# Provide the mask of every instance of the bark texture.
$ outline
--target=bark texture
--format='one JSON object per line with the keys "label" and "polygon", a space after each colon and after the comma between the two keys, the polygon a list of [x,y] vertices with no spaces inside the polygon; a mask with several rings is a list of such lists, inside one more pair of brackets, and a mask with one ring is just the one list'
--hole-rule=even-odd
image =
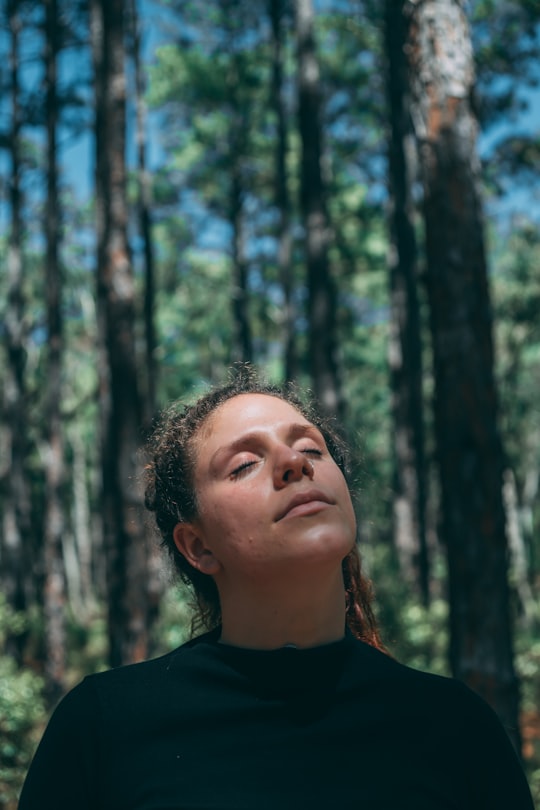
{"label": "bark texture", "polygon": [[277,132],[275,162],[275,202],[278,213],[278,269],[284,296],[283,318],[284,370],[284,380],[291,380],[295,378],[297,369],[295,331],[296,333],[296,315],[294,301],[294,289],[291,262],[292,257],[291,204],[288,186],[287,167],[287,114],[283,94],[284,72],[283,39],[285,8],[284,0],[269,0],[269,12],[272,30],[272,101],[274,108]]}
{"label": "bark texture", "polygon": [[[243,130],[238,120],[232,123],[231,142],[231,154],[233,162],[231,180],[230,211],[230,220],[232,228],[233,305],[234,340],[233,347],[233,360],[250,363],[253,359],[253,345],[249,314],[248,265],[246,254],[246,245],[243,180],[240,162],[241,158],[235,146],[243,136],[239,133]],[[237,109],[233,115],[238,114]]]}
{"label": "bark texture", "polygon": [[311,0],[295,0],[295,11],[298,69],[298,112],[299,128],[302,147],[301,166],[301,208],[304,228],[308,286],[308,334],[310,370],[315,394],[324,412],[332,416],[343,416],[344,404],[342,394],[336,336],[336,321],[337,289],[330,267],[328,254],[330,235],[330,226],[326,203],[322,165],[321,98],[319,70],[314,37],[314,12]]}
{"label": "bark texture", "polygon": [[149,627],[152,614],[148,592],[147,542],[145,537],[142,498],[138,480],[137,453],[141,438],[142,410],[136,372],[135,339],[135,298],[133,274],[127,239],[127,206],[125,158],[126,94],[124,63],[124,3],[120,0],[92,0],[92,34],[96,79],[96,189],[98,248],[98,313],[102,475],[102,506],[104,539],[107,561],[108,599],[108,625],[111,665],[116,666],[147,657]]}
{"label": "bark texture", "polygon": [[488,286],[481,203],[478,185],[479,168],[476,149],[477,125],[473,107],[474,75],[472,47],[464,3],[453,0],[410,1],[409,54],[412,81],[414,121],[423,172],[427,265],[426,274],[433,346],[435,387],[434,415],[442,502],[442,533],[448,554],[451,645],[450,656],[454,674],[471,685],[492,704],[519,746],[518,713],[518,685],[514,669],[507,575],[507,545],[502,494],[503,455],[498,427],[492,333],[492,316]]}
{"label": "bark texture", "polygon": [[56,703],[65,690],[65,663],[66,648],[65,625],[66,588],[62,541],[65,525],[62,497],[64,473],[64,448],[61,407],[62,397],[62,364],[63,332],[61,299],[62,279],[59,253],[60,235],[57,153],[58,99],[57,88],[57,60],[59,45],[58,0],[46,0],[46,49],[45,53],[47,145],[47,205],[45,219],[47,249],[46,254],[46,288],[48,333],[47,354],[45,462],[44,585],[45,649],[45,675],[47,696],[51,706]]}
{"label": "bark texture", "polygon": [[250,319],[249,264],[247,255],[246,212],[246,177],[245,166],[251,111],[246,99],[242,97],[240,90],[245,80],[245,62],[238,50],[237,40],[241,26],[238,17],[242,7],[234,0],[226,0],[221,4],[228,45],[231,54],[225,79],[229,120],[229,130],[228,159],[230,163],[229,198],[229,208],[228,213],[231,230],[231,248],[233,293],[232,297],[233,337],[232,360],[238,362],[253,362],[253,338]]}
{"label": "bark texture", "polygon": [[155,303],[155,268],[151,210],[151,181],[146,162],[146,118],[145,85],[141,61],[141,42],[140,23],[136,0],[130,0],[129,11],[132,39],[132,54],[135,77],[137,158],[138,200],[139,229],[143,244],[144,266],[144,316],[145,338],[145,370],[144,423],[149,426],[155,413],[158,372],[156,358],[157,341],[154,315]]}
{"label": "bark texture", "polygon": [[[26,466],[28,446],[26,423],[27,411],[27,399],[25,382],[26,344],[25,312],[21,175],[21,123],[19,67],[19,41],[22,27],[17,0],[10,0],[7,7],[10,45],[9,63],[11,128],[8,147],[11,163],[9,197],[11,217],[7,251],[7,297],[4,330],[6,361],[3,389],[4,430],[1,466],[1,480],[4,493],[2,523],[2,589],[8,604],[13,609],[23,611],[27,605],[27,579],[29,570],[31,526],[30,497]],[[6,640],[6,649],[18,662],[22,662],[24,639],[23,635],[10,635]]]}
{"label": "bark texture", "polygon": [[385,0],[385,43],[387,58],[387,92],[391,127],[389,149],[390,223],[391,238],[390,271],[391,326],[389,354],[392,393],[394,469],[393,516],[394,539],[402,574],[420,593],[425,604],[429,601],[429,558],[426,537],[426,464],[424,442],[423,396],[422,386],[423,370],[417,272],[417,249],[414,220],[415,209],[411,194],[416,172],[415,148],[410,109],[410,95],[405,47],[407,42],[409,18],[404,15],[405,1]]}

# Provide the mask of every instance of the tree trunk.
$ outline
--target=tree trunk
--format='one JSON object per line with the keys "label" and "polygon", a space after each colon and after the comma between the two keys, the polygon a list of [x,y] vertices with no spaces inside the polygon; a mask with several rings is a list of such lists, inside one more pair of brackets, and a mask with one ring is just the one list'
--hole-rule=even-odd
{"label": "tree trunk", "polygon": [[57,0],[46,0],[46,48],[45,55],[46,89],[47,163],[47,203],[45,219],[46,237],[46,291],[48,324],[45,437],[46,454],[45,475],[44,574],[45,658],[46,693],[50,704],[54,706],[65,690],[65,656],[66,652],[65,621],[66,592],[62,540],[65,524],[62,500],[62,489],[64,474],[64,446],[61,421],[62,383],[61,379],[63,334],[61,300],[62,282],[59,255],[60,232],[57,157],[56,153],[58,112],[57,83],[57,56],[59,48],[58,13]]}
{"label": "tree trunk", "polygon": [[[26,468],[27,446],[27,411],[25,386],[26,334],[24,325],[25,305],[23,288],[24,274],[22,241],[23,235],[22,217],[20,140],[21,132],[21,113],[19,99],[19,38],[21,27],[18,2],[11,0],[8,6],[8,20],[10,40],[9,60],[11,103],[11,130],[9,140],[9,150],[11,158],[10,196],[11,222],[7,253],[7,300],[4,327],[4,336],[7,359],[4,379],[3,396],[5,434],[5,459],[2,463],[2,486],[5,492],[3,503],[3,534],[1,579],[3,592],[10,607],[17,611],[24,611],[27,606],[27,578],[30,536],[30,497]],[[6,640],[5,650],[22,663],[24,640],[22,635],[10,635]]]}
{"label": "tree trunk", "polygon": [[72,469],[72,487],[74,554],[78,566],[76,583],[74,577],[70,597],[74,611],[83,625],[95,610],[96,600],[92,582],[92,539],[90,499],[88,489],[86,456],[84,439],[74,430],[69,438],[73,456]]}
{"label": "tree trunk", "polygon": [[284,0],[269,0],[269,12],[272,29],[272,85],[271,94],[277,126],[275,177],[275,202],[279,217],[278,228],[278,270],[284,297],[283,317],[282,321],[284,352],[284,380],[292,380],[296,377],[297,367],[295,342],[296,326],[296,315],[294,301],[294,288],[292,274],[292,261],[291,208],[287,177],[287,116],[283,95],[283,19],[285,12]]}
{"label": "tree trunk", "polygon": [[144,298],[145,352],[146,381],[144,403],[144,423],[149,427],[156,410],[157,371],[156,352],[157,344],[154,315],[155,301],[155,268],[150,207],[151,203],[151,185],[150,176],[146,166],[146,112],[144,78],[141,66],[141,47],[140,26],[136,0],[130,0],[130,18],[132,33],[132,53],[135,76],[137,146],[138,166],[137,170],[139,226],[144,249],[144,277],[145,281]]}
{"label": "tree trunk", "polygon": [[474,72],[471,41],[463,2],[452,0],[408,3],[411,16],[409,47],[416,133],[419,141],[424,185],[424,213],[426,233],[427,282],[433,345],[435,389],[434,415],[441,491],[442,533],[448,554],[450,613],[450,656],[453,673],[470,684],[494,706],[518,745],[518,685],[514,667],[507,570],[508,553],[502,495],[503,456],[498,427],[498,408],[493,368],[492,317],[488,287],[482,213],[478,187],[479,166],[476,151],[477,125],[473,110]]}
{"label": "tree trunk", "polygon": [[517,487],[513,469],[507,468],[504,473],[503,495],[507,520],[507,531],[515,589],[519,602],[519,610],[524,622],[528,627],[532,629],[537,612],[534,594],[529,581],[529,576],[526,544],[522,528]]}
{"label": "tree trunk", "polygon": [[246,250],[245,202],[246,192],[243,165],[245,159],[247,139],[250,125],[250,111],[239,93],[243,78],[243,64],[240,56],[236,51],[236,39],[238,35],[238,23],[237,18],[240,8],[237,2],[221,2],[224,28],[231,53],[230,62],[226,79],[228,102],[230,111],[229,140],[228,156],[230,165],[230,193],[229,220],[231,228],[231,245],[233,288],[232,300],[233,316],[233,337],[232,360],[238,362],[253,362],[253,342],[249,311],[248,262]]}
{"label": "tree trunk", "polygon": [[233,360],[243,362],[253,362],[253,348],[248,306],[249,295],[248,290],[248,265],[246,254],[244,212],[244,196],[243,181],[239,164],[241,152],[237,151],[238,135],[234,131],[238,125],[233,122],[233,129],[231,153],[231,158],[233,162],[231,182],[231,199],[230,218],[232,229],[233,300],[233,317],[234,327]]}
{"label": "tree trunk", "polygon": [[302,147],[301,166],[301,206],[305,237],[308,289],[309,359],[314,391],[323,411],[328,415],[343,417],[344,404],[341,389],[336,339],[336,315],[337,289],[330,269],[328,255],[330,228],[325,198],[325,191],[321,163],[322,159],[321,132],[321,107],[319,69],[315,48],[312,0],[295,0],[295,10],[298,70],[298,112],[299,128]]}
{"label": "tree trunk", "polygon": [[407,41],[407,18],[403,15],[405,1],[386,0],[385,17],[386,52],[388,63],[388,98],[391,129],[389,146],[390,224],[391,239],[390,272],[391,327],[389,359],[390,363],[393,419],[394,478],[393,499],[393,532],[402,574],[419,592],[425,605],[429,602],[429,558],[426,537],[426,481],[422,382],[423,378],[420,315],[417,287],[417,250],[414,223],[414,205],[411,195],[414,178],[414,150],[405,46]]}
{"label": "tree trunk", "polygon": [[150,614],[148,592],[147,555],[141,490],[138,484],[137,456],[142,420],[142,411],[136,375],[134,281],[127,240],[125,141],[124,5],[122,0],[92,0],[92,31],[96,77],[96,196],[98,243],[98,315],[102,474],[102,508],[104,540],[107,560],[109,657],[112,667],[147,657]]}

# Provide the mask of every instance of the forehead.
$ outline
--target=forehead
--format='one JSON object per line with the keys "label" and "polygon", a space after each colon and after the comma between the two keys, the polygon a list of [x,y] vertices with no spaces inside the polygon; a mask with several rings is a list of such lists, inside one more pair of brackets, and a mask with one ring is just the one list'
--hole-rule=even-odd
{"label": "forehead", "polygon": [[311,424],[299,410],[285,400],[270,394],[240,394],[228,400],[217,408],[206,421],[202,428],[200,438],[206,441],[211,440],[212,436],[227,437],[233,440],[244,433],[254,430],[293,423],[298,424]]}

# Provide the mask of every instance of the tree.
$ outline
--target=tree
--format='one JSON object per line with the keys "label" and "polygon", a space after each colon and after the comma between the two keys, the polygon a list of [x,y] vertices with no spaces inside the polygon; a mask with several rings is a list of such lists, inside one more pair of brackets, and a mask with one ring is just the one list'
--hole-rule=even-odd
{"label": "tree", "polygon": [[296,321],[292,269],[291,202],[289,193],[287,169],[288,131],[287,113],[284,98],[284,28],[285,4],[283,0],[269,0],[269,11],[272,33],[272,80],[271,95],[274,106],[277,134],[275,148],[275,202],[279,218],[277,233],[277,259],[284,300],[283,328],[284,332],[284,378],[289,381],[295,377],[297,363],[295,345]]}
{"label": "tree", "polygon": [[402,572],[409,583],[418,587],[425,605],[429,600],[429,561],[426,537],[426,490],[427,476],[424,443],[423,398],[423,370],[417,268],[417,249],[415,229],[415,207],[412,198],[412,187],[415,180],[415,167],[413,133],[410,115],[410,98],[405,51],[408,18],[404,14],[405,2],[386,1],[385,8],[385,39],[388,68],[388,95],[390,126],[389,163],[391,248],[390,253],[390,291],[391,305],[390,362],[393,415],[394,473],[393,499],[394,539]]}
{"label": "tree", "polygon": [[[9,155],[11,159],[10,192],[9,198],[11,219],[7,253],[7,302],[4,327],[4,336],[7,361],[3,386],[6,459],[2,472],[4,495],[3,513],[2,584],[9,606],[16,611],[23,611],[27,605],[26,574],[31,525],[30,491],[27,473],[28,446],[26,425],[27,419],[27,397],[25,371],[27,348],[27,338],[25,322],[24,264],[21,175],[22,168],[21,145],[22,113],[20,102],[20,80],[19,47],[22,22],[20,4],[13,0],[6,5],[10,44],[9,63],[10,86],[11,126],[7,141]],[[6,644],[7,649],[20,663],[23,652],[21,634],[9,635]]]}
{"label": "tree", "polygon": [[147,551],[144,528],[142,497],[137,481],[137,451],[141,438],[142,410],[136,371],[134,281],[127,236],[126,168],[125,163],[126,89],[124,67],[124,3],[120,0],[93,0],[91,8],[96,90],[96,162],[97,252],[97,304],[98,314],[102,487],[101,497],[108,584],[108,628],[111,666],[143,659],[148,654],[148,634],[151,615],[148,592]]}
{"label": "tree", "polygon": [[259,6],[239,0],[220,0],[208,8],[180,1],[174,4],[181,16],[181,30],[192,33],[179,36],[179,41],[160,49],[157,69],[153,73],[153,100],[166,105],[167,120],[175,120],[175,137],[167,139],[166,146],[173,153],[178,172],[180,203],[188,221],[192,222],[194,246],[199,247],[213,226],[222,233],[220,249],[230,255],[231,277],[232,333],[230,359],[249,360],[254,358],[252,323],[251,257],[255,199],[253,189],[257,173],[254,164],[261,161],[259,131],[264,138],[264,126],[261,122],[267,110],[259,89],[268,86],[266,62],[262,59],[261,15]]}
{"label": "tree", "polygon": [[[243,57],[235,53],[226,76],[227,95],[230,109],[228,140],[230,144],[229,151],[230,160],[229,220],[232,226],[233,311],[234,335],[232,353],[232,361],[253,362],[253,343],[248,304],[249,300],[246,219],[245,203],[246,197],[245,178],[243,168],[243,157],[246,151],[246,142],[250,126],[250,109],[238,96],[237,89],[241,83]],[[234,25],[229,33],[233,41],[236,34]],[[234,17],[230,8],[226,18],[232,21]]]}
{"label": "tree", "polygon": [[66,529],[62,496],[64,473],[64,446],[61,409],[62,391],[63,324],[61,299],[62,279],[59,255],[60,235],[57,152],[57,132],[59,107],[57,89],[57,60],[59,49],[59,17],[57,0],[45,0],[45,50],[47,157],[47,201],[45,223],[47,249],[45,270],[48,336],[47,345],[47,370],[45,400],[45,444],[46,448],[45,465],[44,573],[45,655],[45,672],[48,697],[51,704],[55,704],[64,691],[66,645],[65,640],[65,613],[66,591],[62,541]]}
{"label": "tree", "polygon": [[156,358],[157,339],[156,335],[154,311],[155,305],[155,258],[152,231],[151,208],[151,182],[146,159],[146,119],[145,86],[141,56],[141,43],[140,20],[136,0],[131,0],[129,8],[129,18],[131,30],[131,46],[135,77],[135,95],[137,135],[137,171],[139,228],[143,246],[145,284],[144,289],[145,374],[144,420],[146,424],[150,424],[156,409],[157,383],[158,372]]}
{"label": "tree", "polygon": [[330,226],[326,202],[322,166],[321,95],[318,63],[314,35],[314,14],[311,0],[295,0],[296,41],[297,45],[298,123],[302,147],[300,192],[302,217],[305,236],[305,251],[308,283],[309,361],[314,390],[317,398],[325,412],[330,415],[343,415],[344,405],[341,386],[336,337],[336,311],[337,295],[336,284],[331,272],[328,255],[330,234]]}
{"label": "tree", "polygon": [[469,683],[493,705],[518,744],[518,686],[514,669],[507,569],[507,546],[502,491],[503,453],[499,434],[492,334],[492,315],[488,286],[483,220],[478,183],[479,166],[476,150],[477,125],[472,104],[474,89],[474,64],[469,29],[463,3],[456,0],[433,0],[424,3],[410,2],[405,11],[410,14],[408,49],[411,73],[412,110],[418,142],[424,189],[423,203],[426,238],[426,277],[433,348],[435,389],[434,416],[441,493],[442,535],[448,557],[450,620],[450,659],[454,674]]}
{"label": "tree", "polygon": [[534,630],[540,617],[539,604],[533,588],[538,571],[539,554],[538,511],[538,494],[540,479],[540,416],[537,405],[537,394],[540,369],[540,328],[537,315],[540,305],[540,281],[537,270],[540,253],[540,237],[536,223],[526,220],[511,222],[509,231],[503,230],[494,235],[493,289],[495,306],[499,388],[501,396],[501,423],[506,442],[505,490],[509,529],[509,539],[512,557],[512,580],[518,597],[521,625],[528,625]]}

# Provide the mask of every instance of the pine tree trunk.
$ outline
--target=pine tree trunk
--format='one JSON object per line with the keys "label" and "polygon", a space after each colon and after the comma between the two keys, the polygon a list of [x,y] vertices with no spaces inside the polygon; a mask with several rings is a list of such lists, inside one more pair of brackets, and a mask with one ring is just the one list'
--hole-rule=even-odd
{"label": "pine tree trunk", "polygon": [[284,297],[283,317],[284,373],[284,380],[292,380],[296,377],[297,367],[295,340],[296,318],[292,272],[292,260],[291,207],[288,187],[287,168],[287,116],[283,95],[283,20],[285,12],[284,0],[269,0],[269,12],[272,29],[272,88],[271,92],[277,126],[275,176],[275,202],[279,217],[278,230],[278,270]]}
{"label": "pine tree trunk", "polygon": [[514,668],[507,574],[507,545],[502,494],[503,457],[498,425],[492,334],[492,315],[488,288],[482,212],[478,186],[479,167],[476,150],[477,124],[472,105],[474,86],[473,54],[464,3],[456,0],[433,0],[408,4],[411,17],[409,45],[415,125],[424,179],[424,213],[426,233],[427,282],[433,346],[435,389],[434,417],[441,492],[442,532],[448,555],[451,641],[450,656],[454,674],[471,685],[493,705],[518,744],[518,685]]}
{"label": "pine tree trunk", "polygon": [[149,426],[155,413],[158,369],[156,359],[157,342],[154,316],[155,300],[155,268],[151,216],[151,183],[146,164],[146,107],[144,97],[145,90],[143,73],[141,65],[141,42],[139,17],[135,0],[130,0],[130,20],[132,32],[132,53],[135,75],[137,146],[138,165],[137,169],[139,226],[144,249],[144,277],[145,281],[144,298],[145,350],[146,380],[144,402],[144,423]]}
{"label": "pine tree trunk", "polygon": [[253,362],[253,343],[249,309],[248,261],[246,251],[245,200],[246,194],[243,164],[245,157],[250,112],[239,96],[238,90],[242,82],[242,64],[235,50],[235,40],[238,34],[238,2],[222,0],[221,7],[224,27],[232,54],[226,80],[228,100],[230,112],[228,157],[230,164],[230,193],[229,220],[231,228],[231,249],[233,290],[232,299],[233,333],[232,360],[236,362]]}
{"label": "pine tree trunk", "polygon": [[84,624],[95,608],[96,600],[92,580],[92,527],[90,501],[88,489],[86,456],[84,440],[75,430],[69,438],[73,456],[72,469],[73,529],[75,553],[78,566],[77,579],[77,588],[71,601],[76,603],[79,612],[78,619]]}
{"label": "pine tree trunk", "polygon": [[122,0],[92,0],[92,31],[96,77],[96,189],[98,248],[98,331],[100,342],[99,383],[100,389],[103,529],[107,564],[109,657],[112,667],[147,657],[150,614],[148,594],[147,547],[144,530],[142,494],[138,485],[137,455],[142,421],[142,411],[137,381],[134,332],[135,318],[134,281],[127,240],[125,141],[124,5]]}
{"label": "pine tree trunk", "polygon": [[537,611],[534,594],[529,581],[528,558],[526,545],[523,531],[519,506],[519,500],[516,480],[512,469],[507,468],[504,473],[503,495],[507,520],[507,531],[515,589],[519,602],[519,610],[522,621],[532,629]]}
{"label": "pine tree trunk", "polygon": [[[10,41],[9,66],[10,73],[11,129],[9,140],[9,151],[11,159],[10,194],[11,223],[7,253],[7,297],[4,330],[6,358],[3,392],[5,458],[2,462],[2,485],[5,492],[2,521],[1,578],[2,590],[10,607],[17,611],[24,611],[27,606],[27,573],[30,569],[30,498],[26,467],[27,447],[27,409],[25,383],[26,335],[24,324],[25,317],[22,210],[20,140],[21,122],[19,74],[19,40],[21,28],[18,2],[11,0],[8,6],[8,20]],[[22,663],[24,640],[23,635],[8,635],[4,649]]]}
{"label": "pine tree trunk", "polygon": [[47,169],[47,203],[45,220],[47,248],[46,255],[46,287],[48,324],[45,437],[46,453],[45,480],[44,573],[45,661],[46,692],[50,704],[54,705],[65,690],[65,656],[66,652],[65,619],[66,591],[62,541],[65,524],[62,500],[62,489],[64,474],[64,447],[61,420],[62,387],[61,383],[63,336],[61,298],[62,284],[59,254],[60,235],[57,156],[56,151],[58,110],[57,87],[57,60],[59,41],[57,0],[46,0],[46,48],[45,59],[46,81]]}
{"label": "pine tree trunk", "polygon": [[420,313],[417,288],[417,249],[414,222],[414,206],[411,196],[414,177],[414,151],[405,47],[407,36],[404,1],[386,0],[385,19],[386,52],[388,63],[388,97],[391,129],[389,149],[390,213],[391,246],[390,269],[391,330],[389,359],[390,363],[393,419],[394,470],[393,519],[394,540],[403,576],[419,591],[425,605],[429,600],[429,557],[426,536],[426,481],[422,384],[423,372],[420,326]]}
{"label": "pine tree trunk", "polygon": [[336,339],[336,317],[337,289],[330,269],[328,255],[330,226],[326,205],[322,170],[321,101],[319,70],[315,47],[314,32],[314,17],[312,0],[295,0],[295,10],[298,70],[298,110],[300,135],[302,147],[301,168],[301,206],[305,237],[308,290],[309,357],[311,374],[315,394],[325,414],[343,416],[344,405],[341,389]]}
{"label": "pine tree trunk", "polygon": [[232,162],[230,220],[232,228],[233,303],[234,342],[233,349],[233,361],[252,362],[253,358],[253,347],[248,305],[249,298],[248,285],[248,265],[246,254],[244,212],[244,194],[242,174],[239,163],[239,156],[243,153],[237,150],[240,136],[238,122],[233,122],[231,154]]}

